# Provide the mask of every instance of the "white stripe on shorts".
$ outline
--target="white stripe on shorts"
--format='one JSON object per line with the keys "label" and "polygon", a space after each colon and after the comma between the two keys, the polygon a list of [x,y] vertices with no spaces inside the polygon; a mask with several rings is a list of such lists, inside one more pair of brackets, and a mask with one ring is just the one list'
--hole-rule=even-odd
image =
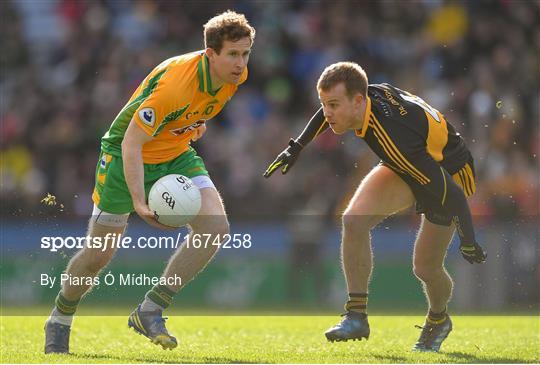
{"label": "white stripe on shorts", "polygon": [[94,204],[93,209],[92,215],[95,223],[106,226],[113,227],[122,227],[126,225],[130,214],[129,213],[123,214],[114,214],[106,212],[100,209]]}

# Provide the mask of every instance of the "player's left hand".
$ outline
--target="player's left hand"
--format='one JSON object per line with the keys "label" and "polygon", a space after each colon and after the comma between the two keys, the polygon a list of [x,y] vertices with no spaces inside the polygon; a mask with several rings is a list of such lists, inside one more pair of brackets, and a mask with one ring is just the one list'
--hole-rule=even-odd
{"label": "player's left hand", "polygon": [[470,264],[477,263],[485,263],[487,255],[485,251],[481,247],[478,243],[473,243],[472,245],[464,244],[462,243],[459,248],[462,255],[464,259],[468,261]]}
{"label": "player's left hand", "polygon": [[278,155],[276,159],[272,162],[263,175],[266,178],[270,177],[278,168],[281,168],[282,174],[286,174],[294,164],[298,157],[302,149],[302,145],[294,140],[291,139],[287,148]]}
{"label": "player's left hand", "polygon": [[205,133],[207,128],[205,124],[202,124],[194,130],[194,135],[191,140],[194,142],[201,138],[204,134]]}

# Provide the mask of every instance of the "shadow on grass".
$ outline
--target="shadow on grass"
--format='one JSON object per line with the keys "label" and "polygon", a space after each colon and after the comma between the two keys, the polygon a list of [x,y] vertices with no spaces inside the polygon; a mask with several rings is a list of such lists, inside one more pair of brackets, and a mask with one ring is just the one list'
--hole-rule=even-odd
{"label": "shadow on grass", "polygon": [[370,356],[378,360],[382,360],[389,361],[393,363],[406,363],[410,362],[410,359],[401,356],[393,355],[384,355],[374,354],[370,354]]}
{"label": "shadow on grass", "polygon": [[[178,355],[180,357],[173,360],[163,360],[159,359],[159,356],[153,357],[125,357],[110,355],[104,355],[92,353],[86,353],[82,352],[80,353],[73,353],[66,355],[81,359],[110,360],[119,360],[119,363],[131,362],[134,361],[146,363],[180,364],[187,363],[226,363],[249,364],[255,362],[250,362],[228,357],[199,357],[187,356],[182,358],[182,354]],[[260,361],[256,362],[260,364]]]}
{"label": "shadow on grass", "polygon": [[516,358],[505,358],[485,356],[479,357],[472,354],[465,353],[461,352],[450,352],[446,353],[441,353],[442,355],[446,355],[451,358],[453,362],[462,363],[466,362],[475,363],[527,363],[527,362],[531,363],[533,361],[524,361],[524,359]]}

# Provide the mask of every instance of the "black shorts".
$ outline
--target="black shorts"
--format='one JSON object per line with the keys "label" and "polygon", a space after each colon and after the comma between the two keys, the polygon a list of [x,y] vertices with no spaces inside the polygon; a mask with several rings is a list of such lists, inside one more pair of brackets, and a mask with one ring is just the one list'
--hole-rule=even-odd
{"label": "black shorts", "polygon": [[[426,219],[432,223],[439,225],[450,226],[454,217],[441,205],[438,199],[416,180],[409,175],[396,170],[386,163],[381,160],[380,164],[390,168],[400,176],[407,184],[411,189],[416,200],[415,209],[417,214],[424,214]],[[466,197],[471,196],[476,191],[475,177],[474,162],[471,157],[459,170],[452,175],[454,182],[462,188]]]}

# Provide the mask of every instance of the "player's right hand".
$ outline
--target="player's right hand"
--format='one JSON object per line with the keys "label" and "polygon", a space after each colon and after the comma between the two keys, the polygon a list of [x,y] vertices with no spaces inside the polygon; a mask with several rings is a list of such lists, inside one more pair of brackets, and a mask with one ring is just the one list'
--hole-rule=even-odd
{"label": "player's right hand", "polygon": [[203,124],[196,128],[195,128],[193,137],[191,139],[192,142],[194,142],[201,138],[205,133],[207,129],[206,125],[203,122]]}
{"label": "player's right hand", "polygon": [[485,251],[481,247],[478,243],[474,243],[470,245],[462,243],[459,248],[462,255],[464,259],[468,261],[470,264],[477,263],[485,263],[487,255]]}
{"label": "player's right hand", "polygon": [[294,140],[292,138],[289,142],[289,146],[277,156],[277,158],[270,165],[265,172],[263,176],[266,178],[270,177],[276,169],[281,168],[282,174],[286,174],[294,164],[298,157],[302,149],[302,145]]}
{"label": "player's right hand", "polygon": [[146,204],[135,207],[135,209],[137,213],[145,222],[154,227],[163,230],[172,231],[178,228],[170,226],[169,226],[159,223],[155,214],[148,206],[149,205]]}

